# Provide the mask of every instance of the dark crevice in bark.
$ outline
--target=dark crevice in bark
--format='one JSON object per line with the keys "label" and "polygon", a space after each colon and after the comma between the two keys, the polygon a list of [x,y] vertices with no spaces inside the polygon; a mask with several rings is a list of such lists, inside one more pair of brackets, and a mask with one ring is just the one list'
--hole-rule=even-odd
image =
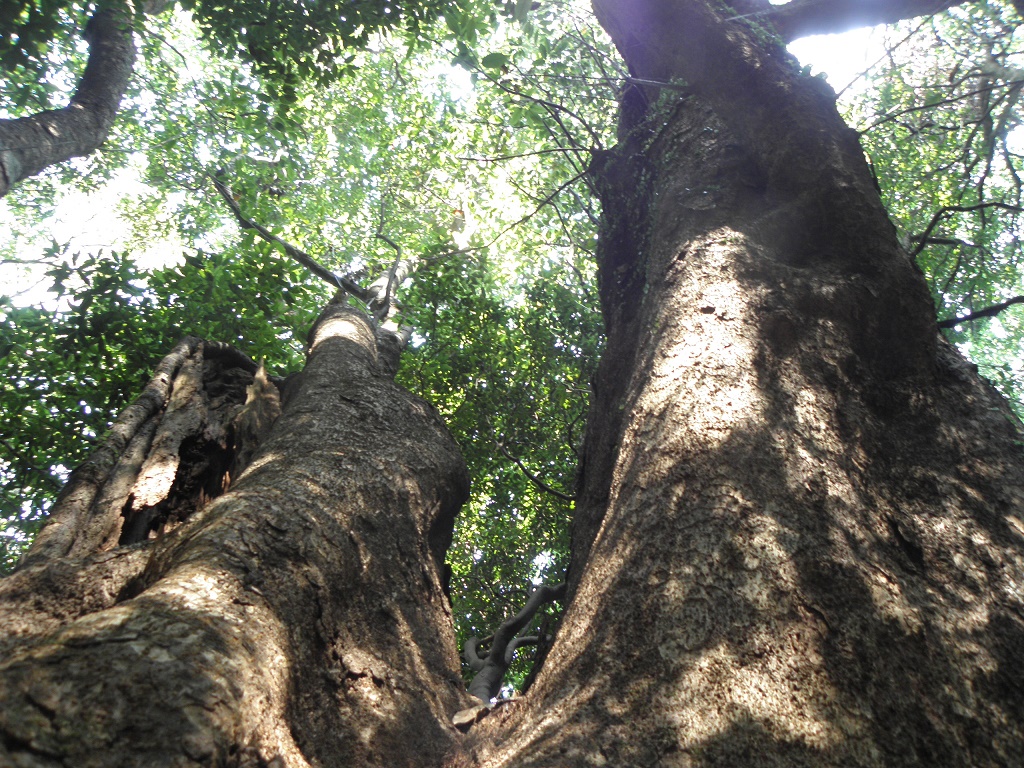
{"label": "dark crevice in bark", "polygon": [[649,228],[636,223],[646,221],[657,168],[647,161],[643,144],[650,139],[650,129],[645,122],[647,100],[640,89],[630,86],[622,94],[622,125],[619,130],[621,145],[612,150],[595,152],[589,172],[603,205],[599,237],[610,257],[598,262],[598,286],[606,333],[606,348],[591,383],[591,402],[577,482],[576,502],[571,542],[571,560],[567,576],[567,602],[571,602],[582,567],[588,559],[590,547],[600,525],[597,515],[580,517],[578,509],[601,510],[607,506],[618,449],[622,434],[625,405],[623,399],[629,371],[635,364],[637,323],[643,298],[644,266],[643,259],[648,247]]}

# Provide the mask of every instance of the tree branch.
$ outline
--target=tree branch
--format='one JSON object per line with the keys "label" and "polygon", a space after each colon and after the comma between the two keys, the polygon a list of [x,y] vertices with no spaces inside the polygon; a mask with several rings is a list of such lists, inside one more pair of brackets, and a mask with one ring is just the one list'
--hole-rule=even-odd
{"label": "tree branch", "polygon": [[[991,83],[979,89],[957,94],[948,98],[923,104],[916,105],[898,110],[881,116],[874,122],[865,128],[859,131],[862,135],[885,123],[894,121],[903,115],[935,109],[942,106],[962,101],[983,93],[990,93],[1002,88],[1010,89],[1017,88],[1024,84],[1024,80],[1014,80],[998,83]],[[906,127],[903,122],[897,123]]]}
{"label": "tree branch", "polygon": [[939,329],[948,329],[965,322],[996,316],[1011,306],[1018,304],[1024,304],[1024,296],[1017,296],[1008,300],[968,314],[963,316],[946,319],[938,322]]}
{"label": "tree branch", "polygon": [[500,452],[507,458],[513,461],[530,481],[535,484],[538,488],[567,502],[574,502],[577,497],[566,494],[551,487],[529,471],[522,462],[522,461],[513,455],[499,442],[498,447]]}
{"label": "tree branch", "polygon": [[918,243],[909,256],[914,257],[918,256],[930,242],[932,233],[941,220],[949,213],[960,212],[970,212],[992,208],[997,208],[1017,213],[1024,213],[1024,207],[1017,206],[996,201],[989,202],[966,206],[944,206],[935,213],[923,232],[919,235],[913,236],[912,240]]}
{"label": "tree branch", "polygon": [[217,191],[229,206],[242,229],[252,229],[268,242],[280,245],[289,256],[317,276],[336,287],[340,287],[366,303],[367,299],[367,291],[349,278],[335,274],[319,263],[311,256],[300,249],[275,235],[265,228],[244,216],[240,207],[228,188],[221,180],[212,175],[209,175]]}
{"label": "tree branch", "polygon": [[89,57],[82,77],[67,108],[45,111],[23,118],[0,120],[0,197],[6,195],[15,184],[40,172],[50,165],[91,153],[105,141],[119,109],[121,100],[131,78],[136,55],[132,29],[131,10],[123,0],[109,0],[101,3],[85,27],[83,37],[89,44]]}
{"label": "tree branch", "polygon": [[758,12],[737,16],[732,19],[765,17],[770,20],[786,43],[810,35],[839,33],[860,27],[889,24],[906,19],[935,14],[957,5],[963,4],[967,0],[792,0],[784,5],[770,7]]}
{"label": "tree branch", "polygon": [[487,704],[498,695],[506,671],[511,663],[515,648],[519,645],[537,641],[531,637],[517,638],[518,632],[528,625],[533,616],[542,605],[562,599],[567,588],[564,582],[554,586],[541,585],[532,593],[525,606],[516,614],[502,623],[494,635],[487,656],[482,659],[476,650],[480,641],[476,638],[471,638],[466,641],[464,648],[464,657],[471,668],[477,672],[469,686],[469,693]]}

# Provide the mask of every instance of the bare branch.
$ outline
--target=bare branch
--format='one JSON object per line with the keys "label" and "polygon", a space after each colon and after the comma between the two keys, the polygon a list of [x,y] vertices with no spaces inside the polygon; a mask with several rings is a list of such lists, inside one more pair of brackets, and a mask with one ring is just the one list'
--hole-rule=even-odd
{"label": "bare branch", "polygon": [[527,469],[520,459],[511,454],[500,442],[498,446],[500,452],[507,458],[513,461],[530,481],[540,489],[565,501],[570,502],[574,502],[577,497],[566,494],[551,487],[545,483]]}
{"label": "bare branch", "polygon": [[228,188],[221,180],[212,175],[209,175],[217,191],[229,206],[242,229],[252,229],[268,242],[280,245],[289,256],[317,276],[334,286],[342,288],[363,301],[367,302],[367,291],[349,278],[335,274],[323,266],[307,253],[270,232],[265,228],[244,216],[240,207]]}
{"label": "bare branch", "polygon": [[490,702],[500,691],[505,672],[510,665],[516,646],[537,641],[531,637],[516,638],[517,634],[526,627],[538,609],[543,605],[563,598],[567,587],[564,582],[554,586],[540,585],[532,594],[523,608],[516,614],[503,622],[493,636],[487,656],[481,659],[476,649],[481,642],[476,638],[468,639],[464,647],[464,657],[471,668],[477,672],[469,686],[469,693],[486,703]]}
{"label": "bare branch", "polygon": [[747,18],[764,18],[771,21],[784,41],[788,43],[805,36],[838,33],[861,27],[889,24],[906,19],[935,14],[966,2],[966,0],[792,0],[784,5],[769,7],[759,11],[732,17],[726,21]]}
{"label": "bare branch", "polygon": [[935,213],[923,232],[919,235],[915,235],[912,240],[919,243],[910,254],[913,258],[921,253],[931,240],[931,234],[939,223],[947,214],[955,212],[970,212],[992,208],[997,208],[1018,213],[1024,212],[1024,207],[1017,206],[995,201],[966,206],[944,206]]}
{"label": "bare branch", "polygon": [[1024,304],[1024,296],[1017,296],[1008,300],[981,310],[975,311],[963,316],[946,319],[938,322],[938,327],[942,329],[949,329],[966,322],[996,316],[1011,306],[1018,304]]}
{"label": "bare branch", "polygon": [[993,83],[978,89],[955,95],[945,99],[904,108],[884,115],[874,122],[859,132],[863,134],[887,122],[894,121],[901,116],[915,112],[932,110],[938,107],[962,101],[976,95],[987,93],[1003,88],[1011,89],[1015,87],[1019,88],[1024,80],[1017,80],[1000,83]]}

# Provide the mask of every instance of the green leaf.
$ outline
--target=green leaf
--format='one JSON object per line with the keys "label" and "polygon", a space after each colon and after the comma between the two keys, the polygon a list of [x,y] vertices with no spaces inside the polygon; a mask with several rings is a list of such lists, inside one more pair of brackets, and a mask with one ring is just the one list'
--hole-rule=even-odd
{"label": "green leaf", "polygon": [[484,68],[501,70],[507,67],[509,61],[509,57],[502,53],[495,52],[487,55],[481,60],[481,64]]}

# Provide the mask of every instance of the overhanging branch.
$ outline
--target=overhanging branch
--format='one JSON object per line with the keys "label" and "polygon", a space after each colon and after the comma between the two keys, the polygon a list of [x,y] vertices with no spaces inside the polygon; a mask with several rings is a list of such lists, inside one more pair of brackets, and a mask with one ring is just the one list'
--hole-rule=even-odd
{"label": "overhanging branch", "polygon": [[992,208],[996,208],[1016,213],[1024,213],[1024,207],[1014,205],[997,201],[991,201],[982,203],[964,206],[958,205],[942,207],[935,213],[922,233],[914,236],[912,240],[919,243],[910,254],[912,258],[920,254],[923,250],[932,240],[931,234],[944,217],[950,213],[963,212],[972,212]]}
{"label": "overhanging branch", "polygon": [[287,255],[319,277],[335,287],[340,287],[365,302],[367,301],[367,291],[349,278],[335,274],[322,265],[311,256],[300,249],[272,233],[264,227],[246,217],[228,187],[219,179],[212,175],[209,175],[217,191],[229,206],[242,229],[252,229],[266,241],[281,246]]}
{"label": "overhanging branch", "polygon": [[967,0],[792,0],[785,5],[771,6],[759,11],[734,17],[733,19],[748,18],[752,20],[763,18],[771,22],[786,43],[805,36],[838,33],[861,27],[893,23],[906,19],[935,14],[963,3]]}
{"label": "overhanging branch", "polygon": [[938,327],[942,329],[949,329],[966,322],[996,316],[1011,306],[1019,304],[1024,304],[1024,296],[1017,296],[1005,301],[991,306],[984,309],[975,311],[963,316],[946,319],[938,322]]}
{"label": "overhanging branch", "polygon": [[89,57],[82,77],[67,107],[45,111],[23,118],[0,120],[0,197],[6,195],[15,184],[40,172],[50,165],[92,153],[105,141],[119,109],[122,97],[131,78],[136,55],[131,20],[132,11],[124,1],[110,0],[101,3],[86,25],[83,37],[89,44]]}
{"label": "overhanging branch", "polygon": [[575,502],[576,497],[557,490],[548,485],[527,469],[521,460],[509,452],[500,442],[498,446],[500,452],[507,458],[513,461],[530,481],[541,490],[565,501],[570,502]]}

